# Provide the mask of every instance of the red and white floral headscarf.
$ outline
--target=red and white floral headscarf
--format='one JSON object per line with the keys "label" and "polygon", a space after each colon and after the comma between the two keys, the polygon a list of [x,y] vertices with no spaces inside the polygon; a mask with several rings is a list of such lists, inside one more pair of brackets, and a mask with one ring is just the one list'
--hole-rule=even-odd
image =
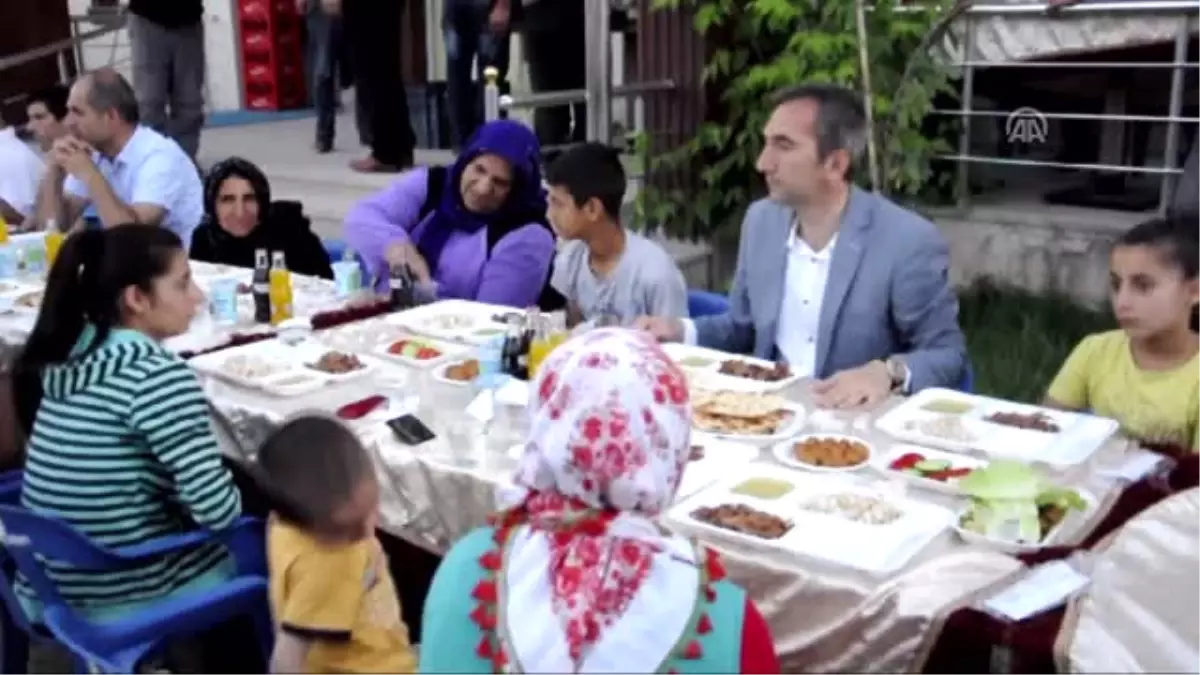
{"label": "red and white floral headscarf", "polygon": [[693,544],[662,529],[651,520],[671,506],[690,452],[690,407],[685,375],[647,334],[619,329],[600,329],[581,335],[556,349],[539,369],[530,403],[531,426],[529,440],[515,476],[516,487],[500,497],[505,508],[521,508],[527,520],[509,536],[499,574],[499,637],[508,663],[525,672],[656,672],[688,633],[703,579]]}

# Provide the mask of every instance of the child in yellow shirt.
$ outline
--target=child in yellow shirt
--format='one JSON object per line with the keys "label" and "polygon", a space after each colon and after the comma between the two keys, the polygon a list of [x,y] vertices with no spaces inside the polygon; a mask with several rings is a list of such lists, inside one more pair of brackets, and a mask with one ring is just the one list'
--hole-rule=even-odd
{"label": "child in yellow shirt", "polygon": [[1173,454],[1196,453],[1200,435],[1200,375],[1197,355],[1200,343],[1193,328],[1200,291],[1197,278],[1198,248],[1195,223],[1175,223],[1157,218],[1134,227],[1119,239],[1111,253],[1112,308],[1122,329],[1087,336],[1073,351],[1048,389],[1046,405],[1073,410],[1086,410],[1119,421],[1125,434],[1147,446]]}
{"label": "child in yellow shirt", "polygon": [[371,458],[354,434],[336,419],[308,415],[289,422],[272,435],[259,450],[257,477],[273,506],[267,531],[270,601],[277,635],[270,670],[276,673],[415,673],[416,661],[384,553],[375,535],[380,492]]}

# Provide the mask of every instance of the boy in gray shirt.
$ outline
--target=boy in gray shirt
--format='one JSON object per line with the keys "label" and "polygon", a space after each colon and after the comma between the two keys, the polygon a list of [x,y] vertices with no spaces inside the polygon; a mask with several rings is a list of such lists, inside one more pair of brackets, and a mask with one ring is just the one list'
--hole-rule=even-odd
{"label": "boy in gray shirt", "polygon": [[550,284],[568,300],[568,322],[572,325],[582,322],[615,319],[623,325],[641,315],[688,317],[686,284],[672,257],[654,242],[624,228],[618,219],[626,186],[626,177],[616,151],[599,143],[586,143],[568,149],[548,167],[545,178],[549,188],[547,218],[562,241]]}

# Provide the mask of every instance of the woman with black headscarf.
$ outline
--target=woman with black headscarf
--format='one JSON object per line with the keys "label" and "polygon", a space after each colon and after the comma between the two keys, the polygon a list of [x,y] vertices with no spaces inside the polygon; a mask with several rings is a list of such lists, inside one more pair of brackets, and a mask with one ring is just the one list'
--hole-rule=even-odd
{"label": "woman with black headscarf", "polygon": [[190,257],[194,260],[253,268],[255,250],[282,251],[285,256],[288,269],[294,273],[327,278],[333,277],[329,258],[320,240],[311,230],[310,220],[303,214],[301,204],[294,201],[270,201],[270,185],[266,177],[256,165],[242,158],[234,157],[216,164],[208,173],[204,187],[204,219],[193,235]]}

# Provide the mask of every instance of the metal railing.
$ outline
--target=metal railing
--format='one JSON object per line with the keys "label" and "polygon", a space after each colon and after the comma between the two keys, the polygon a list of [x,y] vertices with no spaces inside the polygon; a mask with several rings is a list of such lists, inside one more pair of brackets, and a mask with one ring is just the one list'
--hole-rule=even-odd
{"label": "metal railing", "polygon": [[[1187,71],[1200,69],[1200,63],[1188,61],[1188,46],[1200,6],[1193,0],[1142,0],[1134,2],[1082,3],[1047,13],[1048,7],[1043,3],[1014,5],[977,5],[970,7],[962,18],[961,61],[951,65],[962,69],[961,109],[933,109],[932,114],[955,117],[961,120],[957,152],[937,157],[957,164],[957,189],[960,207],[968,206],[970,196],[969,167],[975,165],[1032,167],[1159,176],[1159,211],[1164,212],[1170,202],[1175,181],[1182,171],[1178,165],[1181,124],[1199,124],[1200,118],[1183,116],[1184,75]],[[1116,14],[1132,13],[1178,15],[1179,24],[1174,37],[1174,54],[1171,62],[998,61],[976,59],[975,22],[980,15],[1038,15],[1058,17],[1080,14]],[[1171,76],[1167,114],[1162,116],[1112,113],[1045,113],[1027,108],[1010,111],[973,109],[976,70],[991,68],[1074,69],[1100,70],[1171,69]],[[979,118],[1005,118],[1006,130],[1022,115],[1026,115],[1044,131],[1048,120],[1071,120],[1127,123],[1131,122],[1166,124],[1162,166],[1135,166],[1102,162],[1106,154],[1101,149],[1100,160],[1092,163],[1058,162],[1022,158],[972,155],[971,150],[972,120]],[[1102,137],[1102,142],[1111,142],[1110,138]],[[1194,142],[1200,143],[1200,134]]]}
{"label": "metal railing", "polygon": [[587,130],[587,140],[612,144],[612,104],[614,99],[635,98],[649,94],[675,90],[676,83],[669,79],[614,86],[612,82],[612,65],[610,23],[611,0],[585,0],[585,87],[581,89],[534,93],[515,96],[500,94],[497,69],[488,67],[484,72],[484,118],[489,121],[498,119],[502,111],[517,109],[532,109],[585,103]]}
{"label": "metal railing", "polygon": [[[126,11],[120,7],[109,10],[97,10],[81,16],[70,16],[73,36],[52,43],[0,58],[0,72],[51,56],[56,56],[60,83],[68,84],[74,76],[67,58],[67,52],[73,52],[75,57],[75,69],[81,69],[83,61],[81,47],[86,42],[113,34],[125,28],[126,20]],[[0,105],[6,105],[22,100],[27,94],[21,93],[0,101]],[[86,22],[100,25],[96,28],[81,33],[78,29],[79,25]]]}

